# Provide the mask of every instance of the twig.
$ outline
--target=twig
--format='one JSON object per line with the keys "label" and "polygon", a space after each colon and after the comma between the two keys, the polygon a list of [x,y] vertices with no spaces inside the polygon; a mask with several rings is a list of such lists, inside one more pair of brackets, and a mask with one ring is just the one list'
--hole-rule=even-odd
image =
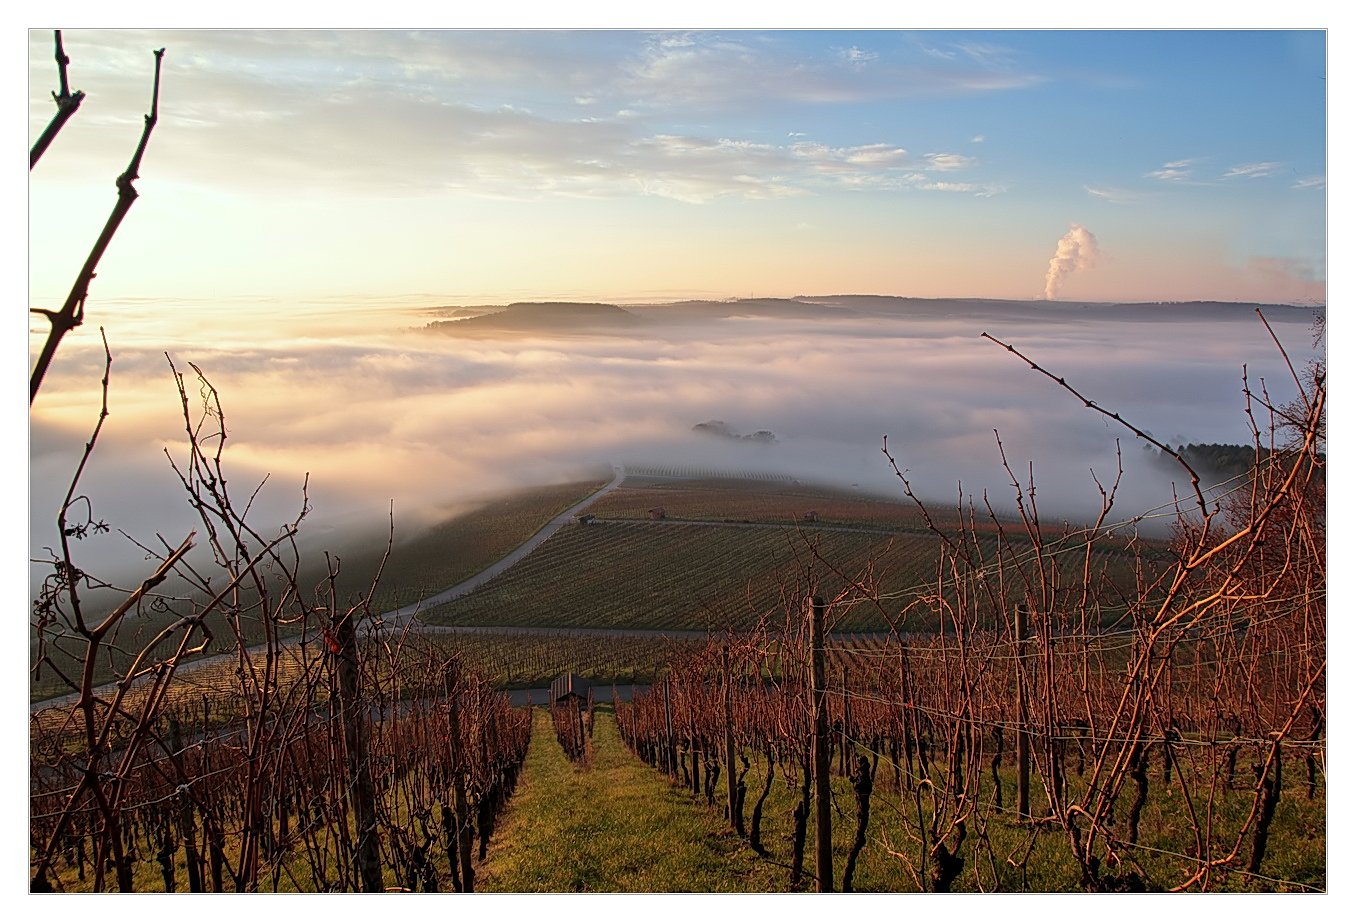
{"label": "twig", "polygon": [[138,195],[133,183],[138,177],[138,172],[149,138],[158,118],[158,102],[161,66],[164,48],[155,51],[155,73],[151,112],[147,114],[141,139],[127,169],[117,180],[118,200],[101,233],[90,253],[61,309],[56,312],[40,309],[32,309],[32,313],[42,314],[50,323],[49,334],[32,372],[30,382],[30,406],[33,402],[64,335],[82,324],[84,319],[84,307],[90,285],[95,277],[98,264],[117,230]]}
{"label": "twig", "polygon": [[70,60],[64,53],[60,30],[55,30],[55,59],[58,66],[60,87],[58,92],[52,94],[58,110],[33,146],[30,152],[30,171],[33,168],[68,120],[75,114],[86,96],[83,91],[70,92],[67,71]]}

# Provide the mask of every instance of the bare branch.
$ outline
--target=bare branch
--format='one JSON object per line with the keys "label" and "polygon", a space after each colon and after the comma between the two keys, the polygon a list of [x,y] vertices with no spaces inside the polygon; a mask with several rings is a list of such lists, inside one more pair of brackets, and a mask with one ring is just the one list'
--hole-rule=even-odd
{"label": "bare branch", "polygon": [[30,406],[35,398],[47,370],[64,335],[83,323],[85,302],[99,262],[117,230],[138,195],[133,185],[149,138],[158,118],[158,99],[161,67],[164,49],[155,51],[155,71],[153,95],[150,113],[145,116],[145,126],[139,143],[126,171],[117,178],[118,200],[101,233],[84,264],[61,310],[55,314],[47,314],[51,327],[42,351],[33,369],[30,381]]}
{"label": "bare branch", "polygon": [[55,30],[55,58],[58,66],[60,87],[59,91],[53,94],[58,110],[31,149],[30,154],[30,171],[33,168],[68,120],[76,113],[86,95],[82,91],[70,92],[67,70],[70,60],[64,53],[60,30]]}
{"label": "bare branch", "polygon": [[1083,395],[1071,386],[1062,378],[1054,375],[1023,354],[1014,347],[999,340],[984,332],[981,336],[1002,347],[1027,362],[1030,367],[1056,383],[1083,403],[1087,407],[1116,421],[1130,430],[1137,436],[1174,458],[1190,476],[1191,482],[1197,505],[1206,523],[1208,523],[1211,515],[1203,493],[1200,487],[1200,476],[1179,453],[1122,417],[1119,413],[1108,411]]}

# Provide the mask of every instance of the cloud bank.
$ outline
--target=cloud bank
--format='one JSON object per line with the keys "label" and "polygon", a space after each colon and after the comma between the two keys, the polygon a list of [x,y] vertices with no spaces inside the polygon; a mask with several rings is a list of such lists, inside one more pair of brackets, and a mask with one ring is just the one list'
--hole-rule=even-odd
{"label": "cloud bank", "polygon": [[[321,545],[384,532],[391,509],[401,536],[502,491],[592,476],[609,464],[677,466],[781,474],[899,496],[881,448],[884,436],[917,491],[951,503],[960,491],[1010,508],[1012,489],[998,463],[997,438],[1022,478],[1033,475],[1045,513],[1077,519],[1091,515],[1098,500],[1092,472],[1106,484],[1115,478],[1117,438],[1126,470],[1121,509],[1127,518],[1172,499],[1168,474],[1140,463],[1141,447],[980,335],[984,331],[1015,345],[1098,401],[1172,443],[1247,442],[1240,369],[1282,391],[1288,378],[1265,331],[1248,308],[1147,307],[1117,311],[995,302],[981,309],[864,298],[794,315],[759,306],[693,310],[685,317],[609,334],[458,338],[425,328],[438,315],[416,310],[199,306],[177,320],[114,332],[110,417],[82,487],[100,518],[144,541],[180,539],[192,523],[165,454],[182,459],[185,435],[165,350],[182,371],[195,362],[222,394],[230,436],[225,460],[240,498],[268,479],[256,505],[257,523],[279,525],[296,515],[306,479],[312,508],[306,533]],[[83,330],[64,350],[32,412],[32,549],[50,545],[56,505],[96,415],[103,353]],[[84,542],[80,552],[97,565],[134,570],[141,554],[116,532]],[[1292,307],[1270,317],[1298,363],[1308,355],[1310,311]],[[713,439],[692,427],[713,419],[737,433],[775,432],[774,440]],[[189,346],[191,328],[216,332],[212,346]]]}

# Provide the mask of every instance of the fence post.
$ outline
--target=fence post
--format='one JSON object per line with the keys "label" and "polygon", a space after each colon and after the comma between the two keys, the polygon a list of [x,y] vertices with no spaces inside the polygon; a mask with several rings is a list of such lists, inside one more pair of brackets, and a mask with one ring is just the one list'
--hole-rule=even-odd
{"label": "fence post", "polygon": [[1028,610],[1025,604],[1018,603],[1015,610],[1016,668],[1018,725],[1017,732],[1017,769],[1018,773],[1017,810],[1020,819],[1030,818],[1029,790],[1030,786],[1030,741],[1028,727],[1029,720],[1025,684],[1025,658],[1027,654]]}
{"label": "fence post", "polygon": [[816,874],[819,892],[833,892],[832,835],[830,812],[830,762],[828,725],[826,703],[826,674],[824,640],[825,604],[820,596],[812,596],[809,600],[809,614],[811,623],[812,711],[814,718],[813,747],[813,764],[815,795],[816,847]]}
{"label": "fence post", "polygon": [[474,893],[474,871],[471,859],[472,834],[469,805],[466,795],[466,763],[461,731],[459,693],[460,676],[454,663],[448,663],[446,674],[449,724],[449,744],[452,760],[453,805],[456,825],[456,851],[463,893]]}
{"label": "fence post", "polygon": [[186,785],[181,785],[176,796],[178,802],[181,836],[185,850],[190,893],[200,893],[204,891],[203,882],[203,869],[196,838],[196,825],[192,800]]}
{"label": "fence post", "polygon": [[733,724],[733,679],[731,672],[728,643],[722,647],[722,669],[724,681],[724,693],[723,697],[725,729],[725,770],[727,781],[727,797],[730,823],[741,838],[745,835],[742,813],[739,803],[736,770],[735,738]]}
{"label": "fence post", "polygon": [[855,748],[850,743],[853,739],[851,733],[852,710],[848,692],[848,672],[846,660],[842,663],[840,671],[842,711],[841,730],[839,740],[839,775],[848,776],[854,765]]}
{"label": "fence post", "polygon": [[353,801],[357,834],[354,859],[361,878],[363,891],[380,893],[384,889],[380,861],[374,791],[367,742],[365,706],[360,698],[357,641],[353,621],[354,612],[350,610],[333,621],[332,628],[338,650],[336,654],[336,672]]}
{"label": "fence post", "polygon": [[[689,744],[689,751],[688,755],[691,773],[691,790],[694,797],[701,795],[703,787],[702,768],[699,755],[695,708],[693,700],[696,690],[690,688],[687,694],[686,708],[687,714],[687,728]],[[698,684],[697,689],[702,688]]]}
{"label": "fence post", "polygon": [[666,771],[676,779],[679,773],[677,763],[677,748],[673,730],[672,713],[670,694],[670,678],[666,676],[663,681],[665,730],[664,762]]}

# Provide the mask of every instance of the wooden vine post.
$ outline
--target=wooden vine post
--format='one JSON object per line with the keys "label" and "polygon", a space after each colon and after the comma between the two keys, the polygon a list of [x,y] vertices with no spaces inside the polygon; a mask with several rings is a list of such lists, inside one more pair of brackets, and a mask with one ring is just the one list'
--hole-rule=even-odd
{"label": "wooden vine post", "polygon": [[848,691],[849,687],[847,662],[841,664],[840,677],[841,681],[842,723],[839,741],[839,774],[843,776],[849,776],[854,767],[853,756],[855,752],[851,743],[852,739],[852,703]]}
{"label": "wooden vine post", "polygon": [[811,660],[813,732],[813,763],[815,808],[816,874],[819,892],[830,892],[834,890],[832,847],[829,733],[826,703],[826,672],[824,643],[825,629],[825,604],[820,596],[812,596],[809,600],[809,612],[811,632]]}
{"label": "wooden vine post", "polygon": [[453,806],[456,826],[455,847],[463,893],[474,892],[474,870],[472,864],[472,836],[469,805],[466,790],[466,763],[461,733],[459,676],[454,663],[449,663],[446,669],[447,702],[449,721],[449,746],[451,751],[452,767]]}
{"label": "wooden vine post", "polygon": [[1017,742],[1017,769],[1018,773],[1017,810],[1020,819],[1030,818],[1030,741],[1028,729],[1028,708],[1026,697],[1024,664],[1027,652],[1028,612],[1026,605],[1018,603],[1015,610],[1016,666],[1016,699],[1018,715]]}
{"label": "wooden vine post", "polygon": [[736,768],[735,738],[733,723],[733,679],[731,673],[728,643],[722,647],[722,671],[724,683],[723,705],[724,709],[725,739],[724,756],[727,785],[727,799],[730,821],[738,836],[742,838],[745,834],[742,813],[739,804]]}
{"label": "wooden vine post", "polygon": [[364,892],[380,892],[384,890],[381,870],[374,789],[367,745],[366,715],[359,688],[358,649],[352,609],[332,621],[332,630],[336,648],[335,669],[343,726],[343,731],[357,831],[354,859]]}
{"label": "wooden vine post", "polygon": [[670,695],[670,679],[666,676],[663,682],[664,704],[665,736],[664,754],[667,772],[676,779],[679,773],[677,762],[677,747],[673,729],[672,711]]}

